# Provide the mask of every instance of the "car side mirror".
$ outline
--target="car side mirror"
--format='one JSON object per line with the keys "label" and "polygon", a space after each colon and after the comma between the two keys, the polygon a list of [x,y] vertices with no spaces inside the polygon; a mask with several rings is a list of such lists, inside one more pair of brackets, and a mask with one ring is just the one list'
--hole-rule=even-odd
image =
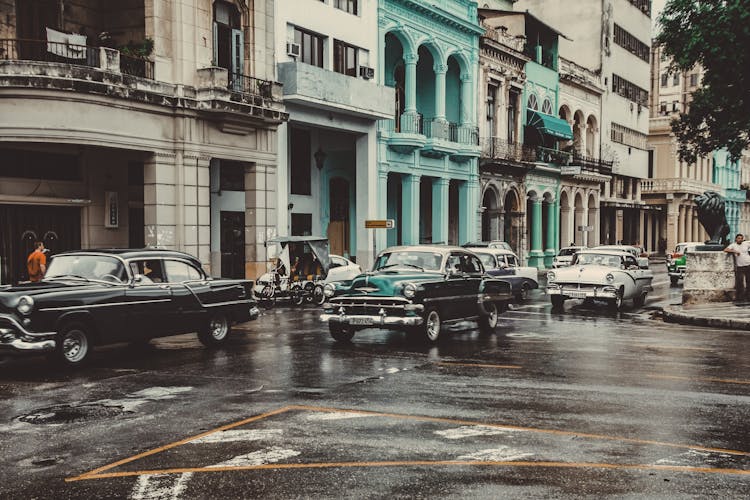
{"label": "car side mirror", "polygon": [[644,258],[646,257],[642,258],[638,258],[638,265],[640,269],[648,269],[649,267],[649,262],[648,258]]}

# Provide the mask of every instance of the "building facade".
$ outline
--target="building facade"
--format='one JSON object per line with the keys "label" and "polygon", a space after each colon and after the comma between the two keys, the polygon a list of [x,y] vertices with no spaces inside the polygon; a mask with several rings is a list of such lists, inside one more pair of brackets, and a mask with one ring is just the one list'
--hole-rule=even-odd
{"label": "building facade", "polygon": [[479,152],[476,101],[479,36],[484,32],[478,27],[476,2],[468,0],[443,0],[428,3],[412,0],[380,0],[379,5],[379,52],[378,77],[380,82],[393,90],[390,117],[379,122],[377,189],[378,197],[378,217],[395,219],[397,228],[377,235],[377,248],[399,244],[440,243],[460,244],[478,238]]}
{"label": "building facade", "polygon": [[375,190],[378,180],[377,157],[377,120],[393,116],[394,90],[381,84],[375,75],[383,69],[379,59],[378,0],[277,0],[274,20],[276,36],[275,46],[278,79],[283,85],[284,99],[290,122],[279,126],[279,172],[277,188],[279,212],[279,234],[284,235],[320,235],[329,237],[331,252],[351,258],[366,267],[371,261],[372,239],[363,222],[376,217],[378,201]]}
{"label": "building facade", "polygon": [[45,241],[52,252],[75,248],[118,247],[152,245],[183,250],[200,257],[213,274],[255,277],[268,261],[262,239],[276,232],[275,196],[277,127],[287,119],[279,85],[274,82],[272,32],[273,1],[129,0],[120,2],[37,0],[20,2],[0,1],[0,31],[3,45],[0,57],[0,142],[4,159],[0,174],[1,281],[24,280],[25,257],[36,239]]}

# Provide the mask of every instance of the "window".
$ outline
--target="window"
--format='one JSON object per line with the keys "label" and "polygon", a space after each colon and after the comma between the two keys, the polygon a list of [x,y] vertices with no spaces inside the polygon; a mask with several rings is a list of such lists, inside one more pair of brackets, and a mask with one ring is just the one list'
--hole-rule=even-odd
{"label": "window", "polygon": [[661,114],[666,114],[667,112],[667,103],[665,102],[661,102],[659,106],[660,106],[659,110]]}
{"label": "window", "polygon": [[650,58],[650,50],[649,46],[641,41],[618,25],[614,23],[614,42],[643,60],[648,62]]}
{"label": "window", "polygon": [[673,101],[672,104],[672,112],[677,112],[679,109],[679,101]]}
{"label": "window", "polygon": [[152,260],[132,261],[129,264],[133,276],[137,275],[141,275],[144,277],[141,283],[144,284],[160,283],[165,281],[161,260],[153,259]]}
{"label": "window", "polygon": [[507,126],[507,139],[510,144],[515,142],[516,131],[517,113],[518,92],[514,90],[510,90],[508,96],[508,107],[507,111],[508,115]]}
{"label": "window", "polygon": [[0,149],[0,177],[54,180],[75,181],[81,180],[82,176],[79,168],[77,156],[72,155],[34,151],[26,151],[11,149]]}
{"label": "window", "polygon": [[487,132],[490,137],[495,136],[495,129],[496,99],[497,87],[493,85],[488,85],[487,90],[486,110]]}
{"label": "window", "polygon": [[240,14],[236,7],[224,1],[218,1],[214,3],[213,22],[213,38],[214,42],[213,53],[215,65],[225,68],[232,74],[243,74],[243,64],[244,60],[243,49],[244,45]]}
{"label": "window", "polygon": [[167,260],[165,263],[167,277],[169,282],[176,283],[188,281],[194,281],[201,280],[203,277],[201,273],[194,267],[184,262]]}
{"label": "window", "polygon": [[649,17],[651,16],[651,4],[652,0],[628,0],[631,4],[640,10]]}
{"label": "window", "polygon": [[358,59],[358,48],[355,47],[339,40],[334,40],[334,71],[350,76],[357,77]]}
{"label": "window", "polygon": [[690,75],[690,85],[691,87],[695,87],[699,85],[699,75],[696,73]]}
{"label": "window", "polygon": [[673,76],[673,80],[672,85],[675,86],[679,85],[680,74],[676,74],[674,75]]}
{"label": "window", "polygon": [[311,195],[311,141],[309,131],[295,128],[291,128],[290,155],[290,164],[291,168],[290,177],[290,193],[300,195]]}
{"label": "window", "polygon": [[665,73],[661,75],[661,87],[667,87],[668,85],[668,81],[669,77],[668,73]]}
{"label": "window", "polygon": [[300,61],[314,66],[324,67],[324,43],[325,37],[313,33],[299,28],[295,27],[294,32],[294,40],[300,47]]}
{"label": "window", "polygon": [[244,164],[240,162],[228,161],[222,160],[219,166],[220,188],[221,191],[245,191],[245,168]]}
{"label": "window", "polygon": [[542,106],[541,112],[547,114],[552,114],[552,107],[551,103],[549,99],[545,98],[545,99]]}
{"label": "window", "polygon": [[307,213],[292,213],[291,216],[291,236],[308,236],[312,234],[312,215]]}
{"label": "window", "polygon": [[354,15],[358,15],[358,0],[333,0],[334,7]]}
{"label": "window", "polygon": [[620,75],[613,74],[612,83],[612,91],[644,107],[648,105],[648,91],[619,76]]}
{"label": "window", "polygon": [[528,99],[527,106],[529,109],[535,110],[539,110],[538,101],[536,95],[532,94],[530,94]]}
{"label": "window", "polygon": [[448,258],[446,262],[446,272],[449,273],[456,274],[461,272],[461,261],[460,256],[455,254],[451,254]]}
{"label": "window", "polygon": [[464,273],[473,274],[482,274],[482,266],[478,258],[472,255],[465,254],[461,256],[461,268]]}

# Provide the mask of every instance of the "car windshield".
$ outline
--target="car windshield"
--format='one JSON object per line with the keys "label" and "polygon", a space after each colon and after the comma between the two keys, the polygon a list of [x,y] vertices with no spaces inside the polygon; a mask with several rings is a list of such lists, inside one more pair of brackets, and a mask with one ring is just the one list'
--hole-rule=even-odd
{"label": "car windshield", "polygon": [[504,241],[494,241],[496,242],[492,242],[489,244],[489,248],[494,248],[508,250],[512,250],[512,249],[508,243]]}
{"label": "car windshield", "polygon": [[490,270],[498,268],[496,261],[495,256],[490,254],[483,253],[479,253],[475,252],[480,259],[482,263],[486,270]]}
{"label": "car windshield", "polygon": [[121,261],[114,257],[103,255],[59,255],[52,258],[45,275],[46,280],[65,278],[81,279],[86,280],[99,280],[117,283],[127,281],[127,276],[125,268]]}
{"label": "car windshield", "polygon": [[558,256],[571,256],[575,254],[579,250],[576,248],[563,248],[559,251]]}
{"label": "car windshield", "polygon": [[595,253],[582,253],[578,252],[573,259],[573,265],[598,265],[612,267],[620,267],[622,263],[622,259],[619,255],[615,255]]}
{"label": "car windshield", "polygon": [[439,253],[419,251],[405,251],[398,251],[385,253],[379,256],[374,267],[375,270],[383,269],[389,267],[403,266],[430,271],[441,271],[442,255]]}

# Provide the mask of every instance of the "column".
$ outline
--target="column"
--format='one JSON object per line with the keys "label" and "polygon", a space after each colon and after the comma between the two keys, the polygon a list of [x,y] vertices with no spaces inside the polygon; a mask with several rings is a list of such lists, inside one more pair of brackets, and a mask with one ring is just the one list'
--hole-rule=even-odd
{"label": "column", "polygon": [[355,188],[355,195],[356,201],[353,202],[355,214],[350,223],[350,233],[355,236],[354,241],[350,241],[350,247],[353,253],[356,252],[357,262],[363,269],[370,268],[373,261],[373,233],[382,233],[388,230],[368,230],[364,228],[364,221],[368,219],[376,219],[379,213],[385,214],[386,206],[378,207],[378,191],[377,134],[377,122],[372,121],[367,133],[359,136],[355,143],[356,165]]}
{"label": "column", "polygon": [[414,245],[419,244],[419,224],[420,202],[420,186],[421,176],[417,175],[402,175],[402,239],[404,245]]}
{"label": "column", "polygon": [[472,112],[473,108],[473,103],[472,105],[474,86],[472,76],[468,74],[461,74],[461,96],[460,125],[470,125],[474,124],[474,116]]}
{"label": "column", "polygon": [[683,206],[679,206],[679,213],[677,223],[677,243],[684,242],[685,240],[685,226],[684,222],[685,216],[685,210]]}
{"label": "column", "polygon": [[266,272],[268,261],[267,249],[264,243],[269,239],[275,236],[277,223],[275,195],[276,177],[276,165],[250,164],[245,170],[245,277],[250,278],[256,278]]}
{"label": "column", "polygon": [[[378,171],[377,192],[377,218],[388,219],[388,171],[385,165],[382,165]],[[398,230],[396,228],[389,230],[384,230],[376,231],[376,251],[379,252],[388,246],[387,242],[389,231],[394,233]]]}
{"label": "column", "polygon": [[573,228],[574,242],[576,246],[581,246],[584,244],[583,239],[583,232],[579,230],[579,226],[585,225],[583,219],[584,211],[583,207],[576,207],[574,210],[574,221]]}
{"label": "column", "polygon": [[495,239],[506,241],[504,232],[505,224],[505,211],[498,211],[497,216],[492,218],[495,225],[495,231],[490,235]]}
{"label": "column", "polygon": [[[196,256],[200,259],[207,271],[210,271],[212,265],[211,242],[210,184],[210,157],[189,155],[184,158],[184,185],[183,189],[184,211],[184,244],[183,248],[186,252]],[[220,221],[217,225],[217,232],[219,230]]]}
{"label": "column", "polygon": [[641,246],[645,248],[645,234],[646,230],[645,217],[645,211],[641,209],[639,211],[639,226],[637,234],[638,234],[637,238]]}
{"label": "column", "polygon": [[[660,250],[661,239],[663,238],[662,233],[662,219],[661,214],[655,214],[655,233],[654,250],[659,254],[661,249]],[[667,214],[664,214],[666,221]]]}
{"label": "column", "polygon": [[699,222],[697,216],[697,210],[694,208],[692,211],[693,216],[692,223],[691,241],[698,241],[699,239]]}
{"label": "column", "polygon": [[449,223],[448,219],[449,211],[449,184],[450,180],[446,178],[435,178],[432,183],[432,237],[433,243],[447,244],[448,240],[448,231]]}
{"label": "column", "polygon": [[617,209],[615,216],[615,233],[614,237],[615,241],[622,241],[624,238],[624,209]]}
{"label": "column", "polygon": [[[531,233],[530,256],[530,265],[539,267],[537,266],[542,262],[538,262],[543,255],[542,242],[542,199],[537,198],[532,201],[531,228],[529,228]],[[532,265],[531,261],[532,258],[537,258]]]}
{"label": "column", "polygon": [[587,225],[593,228],[591,231],[585,233],[584,245],[590,247],[597,245],[597,236],[599,231],[599,227],[597,219],[597,210],[596,206],[588,206],[588,214],[586,226]]}
{"label": "column", "polygon": [[473,175],[469,180],[459,183],[458,188],[459,222],[459,244],[461,244],[478,239],[477,230],[477,222],[481,219],[481,215],[477,199],[479,190],[478,179]]}
{"label": "column", "polygon": [[410,113],[414,114],[417,112],[416,105],[416,73],[418,57],[416,54],[404,54],[403,58],[405,66],[405,113]]}
{"label": "column", "polygon": [[446,79],[447,65],[445,64],[436,62],[433,67],[435,75],[435,120],[445,120],[446,92]]}
{"label": "column", "polygon": [[555,201],[547,204],[547,212],[548,223],[547,230],[547,244],[545,250],[545,267],[551,267],[553,259],[557,252],[557,243],[559,231],[559,202]]}
{"label": "column", "polygon": [[144,163],[144,220],[145,242],[146,246],[158,246],[162,248],[177,249],[176,226],[176,180],[175,155],[171,153],[164,153],[158,152],[153,154],[151,158]]}
{"label": "column", "polygon": [[560,212],[561,227],[560,236],[560,246],[568,246],[573,240],[573,236],[571,233],[571,228],[574,224],[571,220],[571,210],[569,206],[564,206],[566,207],[561,207]]}

